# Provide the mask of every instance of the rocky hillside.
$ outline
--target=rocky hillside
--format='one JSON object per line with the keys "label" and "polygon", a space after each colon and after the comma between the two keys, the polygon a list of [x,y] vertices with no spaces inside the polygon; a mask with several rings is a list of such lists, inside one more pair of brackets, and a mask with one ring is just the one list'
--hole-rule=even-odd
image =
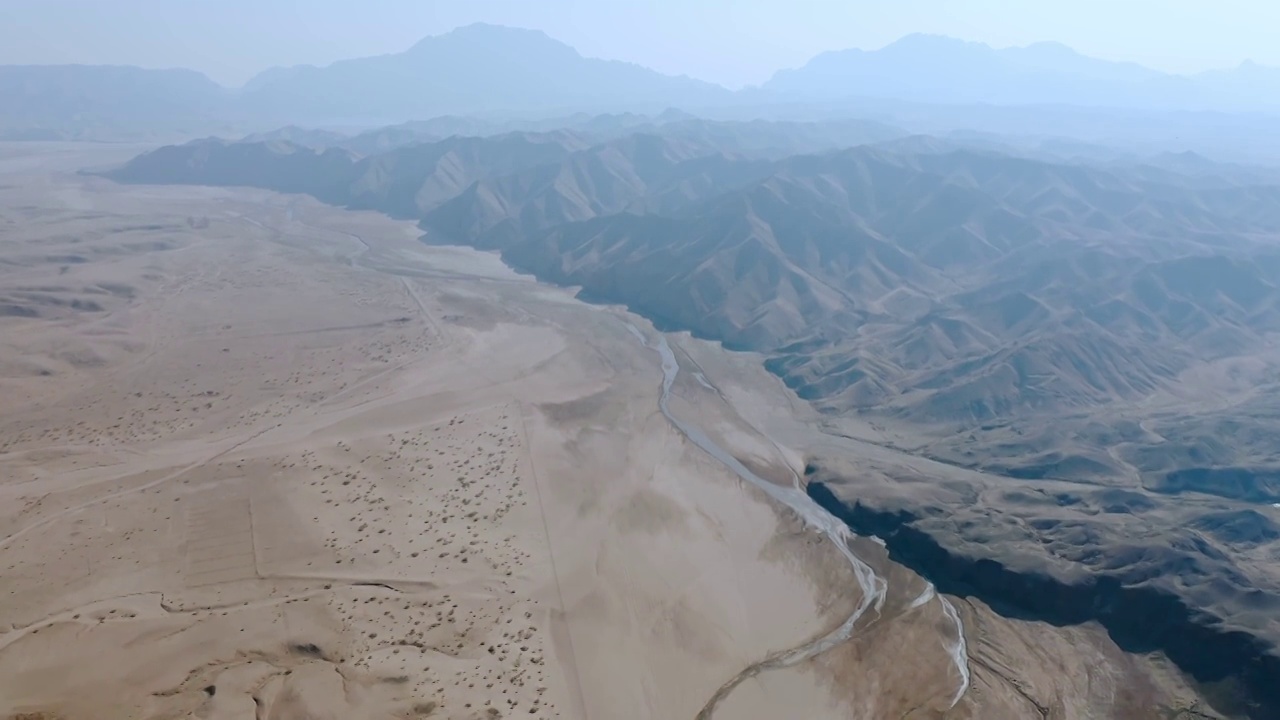
{"label": "rocky hillside", "polygon": [[[121,181],[244,184],[315,195],[328,202],[421,219],[426,241],[498,250],[509,264],[552,282],[581,287],[587,299],[626,305],[658,323],[763,354],[767,367],[822,412],[833,447],[812,450],[814,489],[861,530],[888,535],[892,550],[952,591],[1059,622],[1099,621],[1136,650],[1161,650],[1203,681],[1241,683],[1242,696],[1274,704],[1260,680],[1280,658],[1280,633],[1269,619],[1280,602],[1280,536],[1272,504],[1280,502],[1280,414],[1280,184],[1270,172],[1191,158],[1053,160],[916,137],[832,149],[833,128],[787,123],[719,123],[683,119],[614,131],[606,140],[583,129],[511,133],[410,144],[364,157],[343,148],[313,149],[281,141],[250,143],[205,142],[155,151],[112,174]],[[1196,659],[1172,627],[1219,655]],[[1160,607],[1160,627],[1146,627],[1135,607]],[[1027,600],[1038,591],[1066,597],[1059,607]],[[1246,701],[1241,714],[1261,718],[1273,707]]]}

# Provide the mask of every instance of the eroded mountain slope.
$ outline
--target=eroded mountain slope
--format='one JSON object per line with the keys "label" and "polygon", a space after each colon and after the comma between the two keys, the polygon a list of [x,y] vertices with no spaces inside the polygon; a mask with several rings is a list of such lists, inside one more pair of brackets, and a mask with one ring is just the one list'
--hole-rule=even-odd
{"label": "eroded mountain slope", "polygon": [[[663,325],[760,353],[767,367],[822,413],[833,446],[807,447],[815,475],[849,502],[850,517],[882,518],[863,529],[943,547],[945,561],[920,569],[1017,612],[1049,612],[1023,599],[1027,578],[1053,578],[1085,609],[1060,619],[1103,618],[1108,587],[1148,593],[1175,608],[1133,648],[1162,649],[1206,682],[1231,681],[1262,704],[1280,636],[1272,619],[1280,587],[1275,574],[1277,477],[1275,397],[1280,390],[1276,334],[1280,327],[1280,187],[1252,173],[1056,163],[916,141],[769,160],[732,143],[642,133],[618,138],[520,169],[475,169],[475,181],[448,199],[436,192],[418,206],[428,242],[497,249],[509,264],[603,301],[624,304]],[[1253,650],[1221,654],[1236,661],[1204,666],[1177,649],[1181,637],[1244,638]],[[1015,580],[983,586],[965,574],[987,562],[1007,568]],[[166,180],[164,168],[141,177],[132,165],[116,177],[154,182]],[[1109,629],[1122,638],[1140,618],[1121,613]],[[433,187],[439,166],[418,173],[419,187]],[[178,162],[172,179],[200,181]],[[353,203],[349,184],[327,201]],[[1084,572],[1096,580],[1083,591],[1072,582]],[[400,149],[378,161],[386,163],[422,149]]]}

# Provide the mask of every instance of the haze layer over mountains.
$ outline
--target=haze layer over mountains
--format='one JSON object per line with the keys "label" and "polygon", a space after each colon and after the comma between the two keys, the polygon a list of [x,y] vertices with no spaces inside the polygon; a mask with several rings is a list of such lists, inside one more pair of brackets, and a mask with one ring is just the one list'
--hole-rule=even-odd
{"label": "haze layer over mountains", "polygon": [[[734,92],[708,82],[669,76],[633,64],[582,57],[575,49],[538,32],[479,23],[425,39],[400,53],[341,61],[324,67],[300,66],[268,69],[239,89],[224,88],[193,71],[74,66],[2,66],[0,74],[0,137],[122,139],[262,131],[285,125],[379,126],[439,116],[487,114],[522,118],[623,111],[654,113],[673,106],[724,119],[767,117],[808,120],[858,114],[929,133],[963,129],[1156,142],[1174,139],[1197,150],[1218,149],[1243,157],[1280,156],[1270,116],[1280,110],[1280,69],[1251,64],[1192,76],[1169,75],[1135,65],[1092,59],[1053,42],[1003,50],[938,36],[913,35],[875,51],[847,50],[822,53],[800,68],[780,70],[762,86]],[[992,113],[991,104],[1021,106],[1018,114]]]}

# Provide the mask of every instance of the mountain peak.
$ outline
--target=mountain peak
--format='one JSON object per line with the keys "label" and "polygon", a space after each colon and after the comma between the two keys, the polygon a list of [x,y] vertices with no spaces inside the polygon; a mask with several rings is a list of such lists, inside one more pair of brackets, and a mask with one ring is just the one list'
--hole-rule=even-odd
{"label": "mountain peak", "polygon": [[410,53],[447,44],[459,43],[483,47],[497,45],[508,48],[513,47],[524,48],[543,47],[574,51],[571,47],[553,38],[541,30],[520,28],[488,23],[479,22],[457,27],[445,33],[425,37],[414,45],[409,51]]}
{"label": "mountain peak", "polygon": [[1280,67],[1269,65],[1259,63],[1252,59],[1245,59],[1237,68],[1238,72],[1246,73],[1256,75],[1263,75],[1275,73],[1280,70]]}
{"label": "mountain peak", "polygon": [[477,22],[466,25],[459,26],[443,35],[473,38],[480,37],[506,37],[513,36],[536,37],[551,39],[545,32],[536,29],[522,28],[504,25],[481,22]]}
{"label": "mountain peak", "polygon": [[905,36],[875,51],[850,50],[822,53],[800,69],[780,72],[763,88],[816,98],[883,97],[925,102],[1007,104],[1034,104],[1129,105],[1135,101],[1134,85],[1161,78],[1161,73],[1132,63],[1090,58],[1059,42],[1038,42],[1027,46],[996,49],[987,44],[944,36],[918,33]]}
{"label": "mountain peak", "polygon": [[268,77],[270,93],[265,82],[254,83],[248,94],[255,105],[275,117],[307,117],[312,123],[345,121],[354,117],[369,125],[383,125],[448,114],[472,115],[490,112],[538,112],[574,110],[627,110],[723,102],[730,94],[719,86],[664,74],[637,65],[584,57],[574,48],[539,31],[484,23],[476,23],[426,37],[404,52],[341,61],[330,66],[299,71],[277,71]]}

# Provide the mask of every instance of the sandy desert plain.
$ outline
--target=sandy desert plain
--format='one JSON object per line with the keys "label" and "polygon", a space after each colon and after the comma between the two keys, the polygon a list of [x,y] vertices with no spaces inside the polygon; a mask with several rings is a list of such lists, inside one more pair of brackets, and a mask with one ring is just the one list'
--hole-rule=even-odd
{"label": "sandy desert plain", "polygon": [[[860,579],[836,543],[690,440],[658,408],[664,375],[653,325],[618,308],[589,305],[505,268],[494,255],[421,243],[414,225],[263,191],[183,187],[124,187],[76,171],[124,161],[139,148],[102,145],[0,144],[0,718],[25,720],[473,718],[674,719],[1129,718],[1216,717],[1196,704],[1196,692],[1159,656],[1127,656],[1096,626],[1060,627],[1002,617],[976,601],[937,598],[924,580],[889,562],[876,542],[857,538],[850,545],[866,566]],[[811,412],[753,359],[683,335],[668,335],[681,368],[670,393],[670,409],[760,477],[791,488],[809,442],[840,443],[819,433]],[[821,643],[861,608],[850,637]]]}

